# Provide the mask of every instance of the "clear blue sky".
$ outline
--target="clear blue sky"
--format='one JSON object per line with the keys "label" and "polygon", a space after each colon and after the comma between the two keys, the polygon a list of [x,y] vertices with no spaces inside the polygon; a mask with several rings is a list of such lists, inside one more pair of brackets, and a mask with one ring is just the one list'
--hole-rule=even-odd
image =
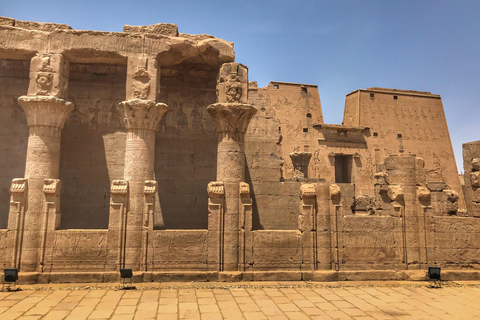
{"label": "clear blue sky", "polygon": [[461,156],[461,143],[480,140],[480,0],[444,1],[440,0],[364,1],[355,0],[307,1],[266,0],[248,1],[190,1],[174,0],[164,1],[144,0],[128,1],[122,0],[112,1],[0,0],[0,15],[22,20],[65,23],[76,29],[114,31],[121,31],[124,24],[145,25],[166,22],[178,24],[180,32],[193,34],[206,33],[235,43],[236,60],[249,66],[249,77],[265,87],[270,80],[318,84],[325,122],[339,124],[342,120],[345,95],[358,88],[379,87],[428,91],[442,95],[445,111],[459,171],[463,171]]}

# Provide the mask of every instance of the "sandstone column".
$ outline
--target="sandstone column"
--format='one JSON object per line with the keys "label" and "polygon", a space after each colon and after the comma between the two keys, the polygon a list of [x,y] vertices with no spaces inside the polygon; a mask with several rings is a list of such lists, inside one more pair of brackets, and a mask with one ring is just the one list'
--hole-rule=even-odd
{"label": "sandstone column", "polygon": [[217,86],[218,103],[208,106],[207,110],[214,120],[218,135],[217,162],[217,181],[224,182],[225,192],[225,204],[223,224],[223,271],[235,272],[239,270],[239,235],[240,185],[245,179],[245,161],[244,140],[249,122],[257,110],[253,105],[247,104],[248,94],[248,68],[238,63],[226,63],[220,68]]}
{"label": "sandstone column", "polygon": [[155,59],[143,57],[129,57],[127,69],[127,90],[126,94],[127,100],[120,103],[123,113],[127,131],[125,159],[124,179],[128,181],[129,187],[129,206],[126,219],[126,233],[124,261],[119,261],[122,267],[131,268],[135,270],[140,270],[142,257],[144,253],[143,232],[147,232],[149,224],[145,191],[146,181],[154,179],[154,161],[155,133],[161,118],[168,108],[164,103],[156,103],[157,64]]}
{"label": "sandstone column", "polygon": [[45,209],[44,179],[58,179],[59,171],[60,147],[61,131],[70,113],[73,109],[73,104],[63,99],[66,95],[68,80],[69,64],[67,59],[62,54],[54,54],[42,53],[32,58],[30,73],[30,83],[27,96],[21,96],[18,100],[26,115],[29,131],[25,175],[28,180],[28,198],[24,221],[24,230],[19,230],[23,234],[21,244],[21,257],[19,263],[21,271],[37,271],[38,267],[42,233],[46,232],[43,228],[42,219],[46,213]]}

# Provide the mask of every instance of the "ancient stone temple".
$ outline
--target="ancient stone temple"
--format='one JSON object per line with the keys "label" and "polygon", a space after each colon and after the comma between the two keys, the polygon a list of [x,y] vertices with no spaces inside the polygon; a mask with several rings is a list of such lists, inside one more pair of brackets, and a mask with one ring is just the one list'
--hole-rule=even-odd
{"label": "ancient stone temple", "polygon": [[119,268],[132,268],[137,281],[192,280],[269,280],[424,279],[427,266],[441,266],[443,278],[475,278],[478,273],[480,257],[480,143],[465,144],[465,185],[461,186],[440,96],[429,92],[375,88],[355,90],[346,96],[343,124],[324,124],[318,88],[314,85],[274,82],[263,88],[248,79],[248,67],[234,61],[233,44],[211,36],[180,34],[176,25],[125,26],[123,32],[80,31],[62,24],[27,22],[0,17],[0,257],[0,267],[18,267],[22,282],[117,281]]}

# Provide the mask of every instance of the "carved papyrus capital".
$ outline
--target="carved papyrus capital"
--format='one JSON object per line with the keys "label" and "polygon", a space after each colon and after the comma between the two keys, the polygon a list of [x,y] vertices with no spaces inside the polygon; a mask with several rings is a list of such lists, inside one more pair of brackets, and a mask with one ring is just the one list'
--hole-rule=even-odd
{"label": "carved papyrus capital", "polygon": [[293,178],[307,178],[308,176],[308,168],[309,162],[312,156],[313,155],[309,152],[302,152],[296,151],[289,154],[289,155],[292,161],[292,163],[294,167],[294,171]]}
{"label": "carved papyrus capital", "polygon": [[27,121],[29,127],[37,126],[50,127],[61,129],[63,129],[65,123],[70,113],[73,109],[73,103],[51,96],[22,96],[18,98],[19,105],[21,105],[26,115]]}
{"label": "carved papyrus capital", "polygon": [[124,120],[126,125],[127,130],[136,129],[150,130],[157,131],[158,129],[158,125],[163,115],[168,109],[167,105],[163,103],[156,103],[152,100],[133,99],[121,102],[120,106],[124,116]]}
{"label": "carved papyrus capital", "polygon": [[244,142],[244,137],[251,119],[256,114],[257,110],[253,105],[236,103],[218,103],[208,106],[207,109],[208,113],[212,116],[218,133],[220,141],[229,141]]}
{"label": "carved papyrus capital", "polygon": [[223,182],[219,181],[213,181],[209,183],[207,187],[207,191],[210,198],[223,197],[225,193],[224,184]]}

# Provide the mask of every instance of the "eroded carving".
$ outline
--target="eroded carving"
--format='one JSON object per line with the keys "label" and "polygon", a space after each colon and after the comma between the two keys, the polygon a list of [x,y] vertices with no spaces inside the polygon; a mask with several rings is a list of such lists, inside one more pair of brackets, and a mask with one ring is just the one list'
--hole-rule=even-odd
{"label": "eroded carving", "polygon": [[111,194],[123,195],[127,194],[128,190],[128,181],[124,180],[113,180],[111,185],[111,189],[110,190]]}
{"label": "eroded carving", "polygon": [[289,154],[289,155],[292,161],[292,163],[294,167],[293,178],[300,179],[304,178],[308,178],[308,168],[310,160],[312,156],[313,155],[309,152],[304,152],[296,151]]}
{"label": "eroded carving", "polygon": [[22,193],[26,191],[27,186],[28,182],[28,179],[22,178],[16,178],[12,180],[10,191],[13,193]]}
{"label": "eroded carving", "polygon": [[147,194],[151,195],[156,193],[157,187],[157,181],[155,180],[147,180],[146,182],[145,180],[144,193]]}
{"label": "eroded carving", "polygon": [[250,185],[248,183],[244,182],[240,182],[240,196],[246,198],[250,197]]}
{"label": "eroded carving", "polygon": [[223,197],[225,192],[224,185],[224,183],[222,182],[217,181],[213,181],[209,183],[207,187],[207,191],[210,198],[219,197]]}
{"label": "eroded carving", "polygon": [[43,192],[47,194],[55,194],[59,193],[61,185],[61,181],[58,179],[44,179],[44,183]]}
{"label": "eroded carving", "polygon": [[404,192],[402,187],[400,186],[389,186],[387,192],[388,196],[392,201],[396,201],[399,202],[403,200],[404,196]]}

